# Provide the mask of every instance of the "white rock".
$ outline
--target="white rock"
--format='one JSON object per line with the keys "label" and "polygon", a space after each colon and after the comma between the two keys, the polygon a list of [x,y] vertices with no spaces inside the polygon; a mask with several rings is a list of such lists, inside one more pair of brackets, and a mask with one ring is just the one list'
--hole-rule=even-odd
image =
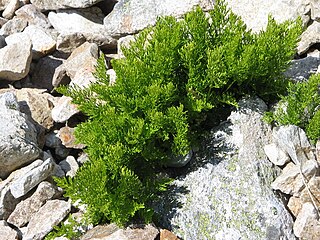
{"label": "white rock", "polygon": [[37,8],[32,4],[27,4],[17,10],[15,13],[18,17],[26,20],[29,24],[30,25],[35,25],[40,27],[44,29],[51,27],[51,25],[46,16],[42,13],[41,13],[39,9]]}
{"label": "white rock", "polygon": [[35,214],[45,203],[47,201],[51,199],[62,195],[62,192],[57,189],[57,187],[52,184],[48,182],[41,182],[37,188],[37,190],[28,198],[18,203],[15,209],[9,217],[7,221],[8,222],[18,227],[21,227],[27,224],[30,220],[33,214]]}
{"label": "white rock", "polygon": [[[278,190],[282,191],[281,192],[295,196],[300,196],[301,192],[305,186],[304,183],[303,179],[300,173],[300,166],[294,164],[290,162],[286,166],[283,170],[280,176],[279,175],[271,185],[273,189]],[[312,160],[307,160],[309,161],[304,162],[302,166],[302,173],[307,180],[311,178],[318,170],[318,165],[316,161]]]}
{"label": "white rock", "polygon": [[10,2],[10,0],[1,0],[0,3],[0,11],[5,9]]}
{"label": "white rock", "polygon": [[305,232],[309,226],[308,226],[312,220],[316,220],[317,218],[317,212],[312,203],[306,202],[308,203],[304,203],[300,212],[297,217],[293,227],[294,235],[300,238],[304,230]]}
{"label": "white rock", "polygon": [[9,226],[8,225],[6,221],[2,220],[0,220],[0,235],[2,240],[14,240],[19,239],[18,232],[13,229]]}
{"label": "white rock", "polygon": [[290,161],[290,157],[277,146],[276,144],[272,143],[264,146],[264,150],[269,160],[276,165],[281,166],[282,166]]}
{"label": "white rock", "polygon": [[15,12],[15,10],[17,10],[19,8],[20,4],[19,0],[11,0],[4,11],[3,10],[2,16],[7,19],[11,19],[13,16]]}
{"label": "white rock", "polygon": [[117,47],[118,51],[118,56],[119,58],[123,58],[124,56],[123,51],[122,53],[122,48],[128,48],[130,47],[130,43],[135,41],[135,36],[133,35],[127,35],[129,36],[121,37],[118,41]]}
{"label": "white rock", "polygon": [[320,22],[315,21],[309,26],[308,26],[306,30],[302,33],[300,42],[299,43],[297,49],[298,54],[300,55],[308,51],[309,48],[313,45],[317,43],[320,43]]}
{"label": "white rock", "polygon": [[10,184],[10,188],[12,195],[16,198],[23,196],[36,186],[42,181],[46,179],[48,177],[53,174],[54,166],[54,162],[50,159],[45,160],[40,166],[33,169],[29,172],[22,176],[18,179],[14,181]]}
{"label": "white rock", "polygon": [[109,75],[109,81],[110,85],[114,84],[116,81],[117,75],[116,77],[116,72],[112,69],[108,69],[106,72],[107,75]]}
{"label": "white rock", "polygon": [[8,36],[15,33],[21,32],[27,27],[28,23],[25,19],[15,16],[14,18],[8,21],[4,24],[0,30],[0,35],[7,36]]}
{"label": "white rock", "polygon": [[71,208],[71,204],[68,202],[60,200],[48,200],[46,204],[41,207],[37,213],[32,216],[28,225],[27,231],[24,237],[23,236],[23,240],[40,240],[53,229],[53,226],[58,225],[66,216],[70,212]]}
{"label": "white rock", "polygon": [[77,162],[73,156],[68,156],[67,158],[59,163],[59,165],[66,174],[66,176],[74,177],[75,176],[77,171],[79,167],[79,166]]}
{"label": "white rock", "polygon": [[57,50],[66,53],[70,53],[85,42],[86,42],[86,40],[85,36],[81,33],[77,32],[73,33],[65,33],[61,32],[61,34],[57,37],[57,41],[56,46]]}
{"label": "white rock", "polygon": [[76,106],[76,105],[71,103],[72,99],[70,97],[62,96],[59,100],[58,102],[52,110],[52,117],[55,122],[59,122],[61,123],[66,121],[72,116],[77,113],[79,113],[79,111]]}
{"label": "white rock", "polygon": [[35,6],[43,11],[46,10],[53,10],[69,8],[86,8],[91,6],[97,3],[103,1],[101,0],[58,0],[54,1],[48,0],[31,0],[31,3]]}

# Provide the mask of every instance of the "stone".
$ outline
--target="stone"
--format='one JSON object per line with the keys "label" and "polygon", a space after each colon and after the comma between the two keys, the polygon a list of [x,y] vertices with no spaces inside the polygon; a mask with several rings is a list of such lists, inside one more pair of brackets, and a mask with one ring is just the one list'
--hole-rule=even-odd
{"label": "stone", "polygon": [[296,218],[297,216],[301,210],[302,206],[302,202],[300,198],[298,197],[292,196],[292,198],[291,196],[287,205],[291,212]]}
{"label": "stone", "polygon": [[80,240],[135,240],[152,240],[156,239],[156,238],[159,233],[158,229],[151,225],[150,224],[146,225],[136,225],[130,226],[125,229],[119,229],[116,225],[112,224],[104,226],[98,226],[92,229],[87,233],[83,236],[82,236]]}
{"label": "stone", "polygon": [[315,21],[319,21],[320,19],[320,10],[319,1],[317,0],[310,0],[311,10],[311,19]]}
{"label": "stone", "polygon": [[3,186],[5,187],[1,187],[0,196],[0,219],[6,220],[14,210],[19,201],[20,200],[15,199],[11,193],[10,188],[7,186]]}
{"label": "stone", "polygon": [[13,171],[24,165],[28,164],[34,160],[40,155],[41,151],[37,145],[37,133],[36,129],[32,123],[27,120],[26,116],[17,110],[18,103],[16,97],[12,92],[8,92],[0,95],[0,126],[6,126],[5,128],[1,127],[0,130],[0,178],[5,178]]}
{"label": "stone", "polygon": [[122,48],[126,48],[130,47],[130,43],[134,41],[135,41],[135,36],[133,35],[127,35],[129,36],[121,37],[118,41],[117,47],[118,51],[118,58],[123,58],[124,56],[123,51],[122,53]]}
{"label": "stone", "polygon": [[19,237],[18,232],[13,229],[8,225],[6,221],[2,220],[0,220],[0,233],[1,239],[6,240],[14,240],[19,239]]}
{"label": "stone", "polygon": [[317,43],[320,43],[320,22],[315,21],[309,26],[308,26],[306,30],[302,33],[300,42],[299,43],[297,48],[297,52],[300,56],[301,55],[308,51],[311,46]]}
{"label": "stone", "polygon": [[4,18],[0,17],[0,29],[7,21],[8,23],[8,20]]}
{"label": "stone", "polygon": [[297,165],[301,164],[303,165],[306,161],[311,160],[315,160],[315,156],[311,146],[305,133],[302,129],[297,126],[290,125],[283,126],[277,127],[273,129],[273,138],[275,142],[284,152],[288,154],[293,162]]}
{"label": "stone", "polygon": [[24,175],[19,178],[15,180],[10,184],[10,188],[12,195],[16,198],[23,196],[39,184],[39,183],[47,178],[52,175],[54,168],[54,164],[53,160],[49,158],[45,161],[39,166],[33,169]]}
{"label": "stone", "polygon": [[28,23],[29,25],[33,25],[38,26],[44,29],[47,29],[51,27],[51,25],[49,21],[45,15],[37,8],[32,4],[27,4],[18,9],[15,13],[20,19],[25,19]]}
{"label": "stone", "polygon": [[71,79],[72,81],[75,77],[77,72],[80,71],[86,70],[90,72],[94,72],[96,63],[99,56],[99,50],[98,45],[94,43],[90,43],[86,42],[79,47],[75,49],[69,57],[65,62],[64,65],[66,69],[68,75]]}
{"label": "stone", "polygon": [[[319,209],[320,207],[320,187],[319,189],[320,183],[320,177],[314,176],[316,177],[311,178],[308,183],[308,186],[313,198],[313,200],[315,203],[317,208]],[[301,193],[300,198],[302,202],[303,203],[307,202],[311,202],[312,204],[312,200],[310,196],[309,192],[306,187]]]}
{"label": "stone", "polygon": [[71,80],[70,79],[67,75],[67,70],[63,63],[55,69],[52,79],[52,86],[56,88],[57,87],[61,85],[65,85],[69,84]]}
{"label": "stone", "polygon": [[0,11],[2,10],[6,10],[5,9],[10,2],[10,0],[1,0],[0,3]]}
{"label": "stone", "polygon": [[[317,212],[313,205],[312,204],[308,202],[308,203],[303,204],[302,208],[300,212],[297,217],[293,227],[293,229],[295,236],[300,238],[301,237],[305,234],[305,232],[309,230],[310,232],[310,226],[311,228],[313,224],[318,225],[318,230],[320,227],[319,222],[317,222]],[[318,237],[320,236],[320,232],[318,232]],[[316,238],[312,238],[313,239],[316,240]],[[308,238],[308,239],[312,239],[310,238]]]}
{"label": "stone", "polygon": [[31,0],[31,3],[35,6],[43,11],[48,10],[68,9],[69,8],[86,8],[91,6],[97,3],[103,1],[101,0],[59,0],[55,1],[47,0]]}
{"label": "stone", "polygon": [[76,140],[74,134],[74,128],[71,128],[67,126],[65,127],[63,127],[59,130],[57,135],[60,139],[63,145],[68,148],[82,149],[86,146],[83,144],[76,143]]}
{"label": "stone", "polygon": [[71,98],[66,96],[62,96],[59,100],[58,102],[52,110],[52,117],[55,122],[61,123],[65,122],[71,117],[79,112],[75,104],[71,103],[72,101],[72,99]]}
{"label": "stone", "polygon": [[107,75],[109,75],[109,81],[110,85],[113,85],[116,81],[117,75],[116,77],[116,72],[112,69],[108,69],[106,72]]}
{"label": "stone", "polygon": [[168,230],[166,229],[161,229],[160,232],[160,240],[179,240],[177,236]]}
{"label": "stone", "polygon": [[306,26],[310,19],[310,14],[311,8],[309,0],[271,0],[267,1],[261,0],[253,0],[249,2],[245,0],[227,0],[226,2],[233,12],[241,17],[246,24],[248,28],[252,29],[254,32],[258,32],[261,30],[266,28],[268,20],[268,15],[271,14],[277,22],[283,22],[287,20],[295,20],[299,16],[301,17],[303,22],[304,26]]}
{"label": "stone", "polygon": [[33,72],[31,80],[34,86],[39,88],[46,89],[50,91],[54,88],[53,87],[52,83],[54,79],[54,75],[57,67],[61,66],[63,64],[64,60],[60,58],[58,58],[50,55],[39,59],[39,60],[36,65]]}
{"label": "stone", "polygon": [[59,197],[63,194],[61,190],[59,191],[56,186],[55,186],[51,183],[44,181],[39,184],[36,191],[28,198],[18,203],[15,209],[11,214],[7,220],[7,222],[8,222],[18,227],[22,227],[26,225],[30,220],[32,216],[33,215],[49,200]]}
{"label": "stone", "polygon": [[26,28],[28,23],[25,19],[18,17],[14,17],[14,18],[8,21],[1,27],[0,31],[0,35],[7,36],[12,35],[12,34],[21,32]]}
{"label": "stone", "polygon": [[[61,40],[67,35],[72,36],[73,40],[72,41],[66,40],[70,43],[77,43],[83,41],[83,37],[89,42],[95,43],[100,46],[107,47],[105,46],[116,47],[116,40],[111,37],[106,33],[105,28],[103,24],[103,18],[104,16],[99,8],[94,7],[83,9],[61,10],[56,13],[52,12],[49,13],[48,18],[53,27],[57,30],[58,33],[64,35],[60,38]],[[73,48],[76,46],[71,46],[69,47]],[[69,43],[62,43],[65,45]]]}
{"label": "stone", "polygon": [[[280,176],[278,176],[272,184],[272,188],[276,190],[279,190],[284,193],[295,196],[300,196],[301,191],[302,191],[305,186],[304,183],[303,178],[300,173],[300,166],[290,162],[285,167],[282,172]],[[301,168],[302,175],[303,174],[305,179],[309,180],[313,175],[315,175],[318,170],[318,166],[317,162],[313,160],[310,160],[301,165],[302,170]]]}
{"label": "stone", "polygon": [[31,26],[26,27],[23,32],[27,34],[30,38],[32,42],[32,49],[33,59],[38,59],[53,52],[55,50],[56,42],[52,37],[39,27],[33,25],[29,25]]}
{"label": "stone", "polygon": [[185,239],[217,239],[221,240],[230,239],[296,239],[292,232],[293,219],[281,201],[272,190],[270,186],[275,177],[281,170],[269,161],[264,153],[263,148],[272,136],[271,128],[262,119],[263,114],[267,109],[266,103],[257,98],[241,99],[238,109],[233,111],[228,119],[210,131],[199,147],[182,173],[177,176],[169,188],[170,190],[160,196],[158,201],[153,203],[156,213],[160,216],[158,220],[164,228],[170,229],[176,236]]}
{"label": "stone", "polygon": [[53,228],[53,226],[58,225],[67,215],[71,209],[71,203],[61,200],[49,200],[41,207],[37,213],[32,216],[28,225],[26,233],[23,238],[25,240],[39,240],[44,238]]}
{"label": "stone", "polygon": [[318,162],[320,163],[320,140],[318,140],[316,144],[316,157]]}
{"label": "stone", "polygon": [[104,18],[104,24],[107,32],[111,37],[118,38],[127,35],[136,33],[150,25],[154,25],[158,17],[162,16],[166,16],[170,15],[178,17],[183,15],[197,5],[200,5],[203,9],[207,10],[213,7],[213,2],[209,0],[188,0],[190,1],[180,0],[173,1],[167,0],[155,0],[151,2],[148,0],[119,0],[114,7],[112,12]]}
{"label": "stone", "polygon": [[278,166],[282,166],[289,162],[290,160],[290,158],[287,153],[286,153],[279,148],[276,144],[272,143],[264,146],[264,151],[270,161],[274,164]]}
{"label": "stone", "polygon": [[56,46],[57,50],[66,53],[70,53],[74,50],[81,45],[86,42],[86,37],[81,33],[77,32],[66,34],[62,32],[57,38],[57,41]]}
{"label": "stone", "polygon": [[20,42],[9,42],[8,45],[0,49],[0,79],[6,79],[4,80],[14,81],[19,80],[27,76],[30,66],[32,58],[32,51],[31,53],[32,45],[30,40],[21,42],[21,40],[26,40],[26,38],[20,39]]}
{"label": "stone", "polygon": [[4,11],[3,10],[2,16],[7,19],[11,19],[14,15],[15,11],[19,8],[20,4],[19,0],[11,0]]}
{"label": "stone", "polygon": [[63,171],[64,171],[66,176],[73,177],[75,176],[77,171],[79,167],[79,166],[77,162],[73,156],[68,156],[67,158],[59,163],[59,165]]}
{"label": "stone", "polygon": [[284,74],[285,76],[298,82],[305,81],[307,81],[311,75],[316,73],[317,69],[320,64],[320,58],[316,57],[308,56],[307,57],[300,59],[295,59],[291,61],[291,64]]}

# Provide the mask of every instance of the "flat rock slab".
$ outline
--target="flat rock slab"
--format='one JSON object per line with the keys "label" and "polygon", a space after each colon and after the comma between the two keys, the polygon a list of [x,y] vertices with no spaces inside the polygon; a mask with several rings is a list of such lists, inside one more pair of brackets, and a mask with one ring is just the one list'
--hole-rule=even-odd
{"label": "flat rock slab", "polygon": [[24,235],[23,240],[40,240],[44,238],[46,234],[47,234],[52,230],[54,226],[59,224],[67,215],[71,209],[71,203],[61,200],[48,200],[46,204],[41,207],[37,213],[33,215],[29,222],[25,236]]}

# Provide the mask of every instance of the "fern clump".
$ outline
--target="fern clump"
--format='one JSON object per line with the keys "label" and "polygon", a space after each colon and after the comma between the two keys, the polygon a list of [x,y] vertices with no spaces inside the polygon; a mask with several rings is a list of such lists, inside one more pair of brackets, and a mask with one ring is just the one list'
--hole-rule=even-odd
{"label": "fern clump", "polygon": [[301,33],[301,21],[294,22],[288,21],[278,24],[270,17],[266,30],[259,33],[253,33],[246,29],[244,22],[227,8],[223,1],[218,1],[213,9],[206,14],[198,7],[178,21],[172,17],[159,18],[155,26],[142,30],[128,48],[122,48],[125,58],[111,61],[117,76],[116,84],[110,85],[102,55],[98,62],[96,75],[97,81],[85,89],[75,88],[62,88],[60,92],[72,97],[80,110],[88,116],[89,120],[76,128],[76,137],[79,142],[86,144],[90,161],[84,164],[74,178],[57,179],[58,184],[65,189],[66,195],[74,201],[79,200],[87,206],[87,215],[90,222],[110,221],[123,225],[133,217],[139,216],[150,222],[153,212],[149,205],[158,192],[164,190],[170,180],[157,177],[157,174],[172,156],[186,154],[190,151],[199,128],[206,118],[206,114],[222,110],[225,106],[235,105],[240,97],[247,94],[256,94],[265,99],[275,98],[279,91],[284,90],[287,85],[282,73],[287,67],[295,52],[298,37]]}
{"label": "fern clump", "polygon": [[306,130],[307,137],[313,141],[314,141],[320,138],[320,113],[319,109],[320,103],[320,96],[319,92],[320,80],[320,74],[309,77],[308,81],[304,82],[290,83],[288,87],[288,93],[281,98],[279,105],[273,113],[269,113],[269,121],[274,121],[278,125],[286,125],[291,124],[296,125]]}

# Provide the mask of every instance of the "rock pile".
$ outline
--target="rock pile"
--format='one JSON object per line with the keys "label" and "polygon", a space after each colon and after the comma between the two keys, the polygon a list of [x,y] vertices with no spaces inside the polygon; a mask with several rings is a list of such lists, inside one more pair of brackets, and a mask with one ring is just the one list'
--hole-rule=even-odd
{"label": "rock pile", "polygon": [[[141,0],[0,0],[0,179],[0,239],[43,239],[53,228],[67,217],[74,209],[70,202],[62,196],[62,190],[55,186],[52,176],[73,176],[81,164],[88,159],[82,150],[85,146],[76,143],[73,134],[75,126],[85,118],[67,96],[58,95],[54,89],[64,83],[84,87],[95,81],[93,74],[99,55],[104,53],[108,59],[123,57],[119,45],[127,45],[134,35],[149,25],[154,24],[158,16],[171,15],[178,17],[198,5],[207,10],[213,7],[213,0],[156,0],[152,1]],[[317,164],[311,150],[307,158],[300,159],[301,149],[312,149],[307,143],[295,144],[293,149],[285,149],[279,139],[282,129],[278,129],[273,132],[274,143],[265,147],[270,159],[276,159],[278,165],[287,164],[279,178],[271,186],[291,196],[288,206],[296,218],[293,229],[296,236],[311,239],[308,234],[313,234],[318,228],[318,217],[314,203],[319,195],[316,189],[319,185]],[[255,31],[265,28],[269,12],[279,21],[301,17],[306,28],[298,48],[298,54],[304,58],[296,60],[293,66],[286,74],[298,80],[305,79],[312,73],[316,72],[320,63],[320,54],[316,48],[320,41],[320,4],[314,0],[287,0],[275,1],[255,0],[248,3],[244,0],[227,0],[230,7]],[[292,218],[264,184],[256,186],[264,193],[260,203],[276,209],[278,218],[273,218],[266,213],[271,209],[265,209],[260,213],[269,224],[258,226],[249,223],[254,221],[253,216],[245,216],[249,236],[257,240],[257,232],[268,233],[269,239],[275,236],[285,236],[292,240]],[[191,212],[186,207],[184,214],[180,211],[178,215],[165,216],[169,212],[164,212],[163,226],[173,229],[178,234],[182,232],[195,240],[203,225],[192,226],[192,216],[198,216],[204,223],[213,213],[203,214],[195,199],[189,207],[199,212]],[[134,227],[124,230],[114,229],[109,231],[110,238],[131,239],[133,235],[140,239],[153,239],[159,232],[155,227],[143,227],[150,235],[143,233]],[[218,232],[212,231],[208,235],[203,235],[204,240],[216,232],[215,239],[231,239],[235,236],[243,236],[234,228],[223,226]],[[267,174],[265,180],[270,181],[269,174],[276,174],[266,162],[261,167],[257,162],[251,165],[248,159],[249,170],[254,174],[255,170],[260,169],[262,174]],[[199,201],[198,191],[209,192],[214,190],[204,180],[194,194]],[[233,215],[232,204],[224,202],[225,214],[231,219]],[[164,230],[160,232],[160,239],[177,239],[170,232]],[[237,164],[228,163],[229,160],[218,165],[222,168],[226,164],[238,173]],[[111,68],[108,73],[114,83],[116,77],[114,72]],[[227,191],[220,191],[224,199],[235,200],[227,197]],[[191,182],[193,170],[189,170],[190,176],[186,175],[185,179]],[[208,174],[201,167],[197,166],[199,174]],[[192,227],[181,221],[185,215]],[[255,126],[266,133],[264,124]],[[225,182],[221,181],[221,189],[229,182],[224,177]],[[206,206],[213,206],[210,202],[201,201]],[[236,186],[231,185],[235,191],[243,191]],[[244,204],[243,209],[238,211],[243,213],[248,205]],[[243,149],[236,141],[232,145]],[[209,199],[205,200],[218,202],[222,199]],[[213,141],[206,144],[217,147]],[[315,194],[314,199],[310,197],[310,192]],[[234,217],[235,222],[242,224]],[[243,148],[255,152],[251,148]],[[305,180],[309,186],[305,188]],[[178,224],[176,230],[173,224]],[[97,234],[94,239],[100,239]],[[301,173],[305,174],[303,179]]]}

